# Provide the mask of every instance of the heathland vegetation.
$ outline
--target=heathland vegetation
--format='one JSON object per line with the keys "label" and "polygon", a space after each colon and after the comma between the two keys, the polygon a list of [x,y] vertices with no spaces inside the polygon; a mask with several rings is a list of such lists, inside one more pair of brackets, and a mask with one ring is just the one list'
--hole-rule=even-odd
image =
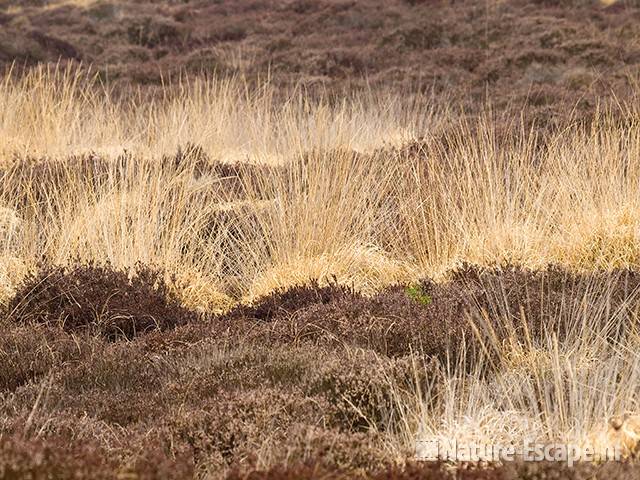
{"label": "heathland vegetation", "polygon": [[[358,20],[359,7],[345,2],[293,2],[286,7],[236,1],[226,14],[247,24],[207,38],[196,5],[215,19],[222,1],[210,11],[198,2],[149,2],[153,14],[142,22],[139,3],[13,2],[0,15],[0,60],[7,64],[0,88],[0,479],[29,478],[407,478],[629,478],[637,474],[638,430],[609,420],[626,413],[639,413],[640,367],[640,121],[635,73],[624,69],[640,58],[632,20],[640,14],[631,2],[604,7],[586,2],[468,2],[457,8],[425,2],[397,2],[386,21],[377,10]],[[532,441],[621,448],[625,461],[601,464],[524,463],[457,465],[413,462],[416,437],[504,444]],[[292,83],[290,78],[318,75],[311,62],[289,65],[303,51],[323,58],[311,33],[299,34],[308,44],[265,42],[285,11],[326,23],[335,37],[371,42],[375,27],[384,31],[382,48],[399,52],[397,59],[349,70],[344,50],[324,72],[328,82]],[[275,50],[273,70],[232,55],[237,68],[189,70],[188,65],[144,85],[133,66],[107,78],[120,41],[149,68],[155,55],[178,62],[214,43],[213,57],[241,42],[243,52]],[[433,72],[437,64],[440,75],[429,90],[393,81],[393,73],[424,53]],[[45,12],[70,18],[68,39],[57,29],[9,37],[22,24],[46,27]],[[456,33],[421,23],[431,8],[451,23],[466,12],[470,24]],[[484,38],[486,48],[507,51],[503,64],[488,54],[469,66],[472,43]],[[517,30],[493,22],[511,18],[518,3],[526,4]],[[273,11],[273,23],[254,30],[255,10]],[[602,65],[617,66],[606,89],[597,73]],[[554,21],[538,30],[531,4]],[[496,87],[495,96],[479,99],[477,82]],[[604,58],[623,39],[631,39],[618,58]],[[534,53],[517,46],[523,38],[540,46]],[[524,71],[534,93],[512,79]],[[466,89],[466,96],[442,87],[449,81]],[[496,80],[481,73],[493,63]],[[365,83],[370,66],[379,82]],[[412,11],[418,26],[405,31]],[[593,30],[573,29],[583,21]]]}

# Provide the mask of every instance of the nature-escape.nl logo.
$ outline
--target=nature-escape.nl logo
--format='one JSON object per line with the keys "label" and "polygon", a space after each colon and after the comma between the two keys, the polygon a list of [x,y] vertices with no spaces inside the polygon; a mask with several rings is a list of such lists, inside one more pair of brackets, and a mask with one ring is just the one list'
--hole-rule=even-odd
{"label": "nature-escape.nl logo", "polygon": [[532,462],[551,461],[564,462],[570,467],[577,462],[591,462],[618,461],[622,458],[620,448],[614,447],[598,449],[590,445],[575,445],[567,443],[541,443],[525,440],[520,445],[512,444],[504,445],[467,442],[460,442],[454,439],[427,438],[416,440],[415,460],[424,461],[482,462],[504,462],[519,461]]}

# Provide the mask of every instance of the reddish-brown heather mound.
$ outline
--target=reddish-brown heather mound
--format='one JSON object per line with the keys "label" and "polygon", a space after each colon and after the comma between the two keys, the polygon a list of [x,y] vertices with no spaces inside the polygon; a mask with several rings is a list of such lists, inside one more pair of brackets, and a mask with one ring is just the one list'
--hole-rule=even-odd
{"label": "reddish-brown heather mound", "polygon": [[26,438],[20,435],[0,437],[0,480],[19,480],[23,479],[38,480],[78,480],[82,479],[103,480],[111,480],[124,478],[147,479],[158,479],[167,478],[184,480],[194,478],[193,465],[183,459],[172,459],[158,449],[149,450],[141,455],[128,466],[123,467],[94,442],[77,442],[71,445],[62,439],[51,437],[43,441]]}
{"label": "reddish-brown heather mound", "polygon": [[240,305],[223,318],[228,321],[233,321],[240,318],[244,318],[259,321],[271,321],[288,317],[294,313],[314,305],[325,305],[341,300],[354,301],[361,297],[350,290],[346,287],[332,284],[321,288],[317,282],[313,282],[308,286],[295,286],[277,291],[259,299],[249,306]]}
{"label": "reddish-brown heather mound", "polygon": [[[209,158],[200,146],[189,143],[178,149],[174,155],[166,155],[159,159],[149,160],[133,156],[126,152],[115,158],[107,158],[94,154],[76,155],[57,159],[14,155],[11,161],[0,167],[0,179],[9,187],[16,189],[34,185],[44,190],[43,196],[25,199],[32,202],[46,199],[45,193],[53,189],[64,191],[76,183],[88,184],[98,188],[108,183],[108,187],[120,186],[124,181],[139,178],[145,171],[152,170],[160,173],[164,171],[174,176],[179,176],[186,173],[197,179],[203,176],[209,176],[221,179],[215,186],[231,199],[242,196],[246,188],[259,180],[266,181],[265,176],[282,174],[283,168],[251,164],[239,162],[231,164]],[[31,195],[38,195],[38,191],[34,190]]]}
{"label": "reddish-brown heather mound", "polygon": [[[386,434],[394,434],[394,419],[433,382],[431,363],[444,356],[453,339],[470,333],[461,317],[478,315],[479,310],[516,319],[523,310],[537,336],[546,331],[570,331],[575,311],[614,311],[633,319],[640,274],[624,271],[580,275],[552,267],[537,273],[509,266],[501,269],[461,268],[445,283],[423,282],[417,286],[391,288],[369,298],[335,285],[300,287],[273,294],[249,307],[240,307],[224,316],[176,321],[169,299],[161,310],[152,300],[125,301],[122,294],[136,282],[123,275],[82,266],[79,271],[52,269],[57,275],[32,280],[32,307],[0,328],[0,478],[19,478],[35,470],[34,478],[73,478],[67,471],[79,472],[77,478],[99,477],[130,469],[142,478],[188,478],[193,471],[203,475],[236,468],[231,478],[344,478],[404,479],[421,478],[590,478],[627,478],[637,475],[637,467],[629,464],[580,465],[572,471],[558,464],[511,464],[487,470],[463,469],[455,475],[438,465],[415,465],[403,470],[390,467],[397,458],[385,445]],[[112,313],[122,307],[136,322],[147,317],[140,312],[155,312],[161,327],[141,336],[131,332],[131,342],[113,342],[109,328],[88,323],[86,314],[105,304]],[[158,291],[150,280],[137,289],[153,300]],[[70,328],[57,328],[57,317],[71,313]],[[78,297],[81,308],[60,299],[63,291]],[[257,471],[265,457],[273,470]],[[22,288],[13,303],[30,298]],[[438,394],[437,384],[429,392]],[[111,288],[121,293],[108,295]]]}
{"label": "reddish-brown heather mound", "polygon": [[195,314],[181,306],[179,302],[170,292],[162,273],[141,265],[130,279],[126,272],[115,270],[108,266],[93,265],[89,264],[69,267],[53,267],[45,268],[25,279],[8,305],[9,320],[20,324],[36,323],[62,327],[66,331],[73,332],[90,330],[110,340],[125,338],[129,339],[152,330],[167,330],[194,320]]}
{"label": "reddish-brown heather mound", "polygon": [[[608,321],[601,313],[604,308],[614,311],[621,309],[620,314],[630,313],[638,302],[640,273],[624,270],[603,273],[579,274],[557,267],[550,267],[542,272],[507,266],[499,269],[465,266],[451,274],[450,280],[443,283],[424,281],[415,286],[426,300],[422,302],[412,297],[409,287],[399,286],[389,288],[372,297],[365,297],[338,286],[319,287],[296,287],[284,292],[276,292],[257,301],[250,307],[239,307],[218,319],[230,328],[255,320],[268,323],[251,328],[253,334],[267,337],[271,343],[318,343],[337,346],[344,344],[370,349],[388,356],[402,356],[416,351],[443,360],[462,346],[472,349],[477,335],[471,323],[482,324],[482,317],[488,318],[499,335],[524,334],[524,324],[535,339],[555,332],[561,337],[576,330],[579,309],[591,309],[592,321]],[[505,331],[504,325],[514,327]]]}

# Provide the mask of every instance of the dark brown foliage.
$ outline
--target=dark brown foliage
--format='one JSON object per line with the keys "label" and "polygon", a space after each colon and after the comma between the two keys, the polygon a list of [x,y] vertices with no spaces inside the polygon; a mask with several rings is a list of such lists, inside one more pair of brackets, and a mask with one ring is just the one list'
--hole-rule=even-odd
{"label": "dark brown foliage", "polygon": [[53,365],[60,364],[73,359],[82,358],[77,345],[69,336],[50,331],[44,327],[32,325],[25,325],[14,328],[6,329],[0,336],[0,386],[0,392],[7,390],[12,391],[21,386],[37,379],[49,373]]}
{"label": "dark brown foliage", "polygon": [[98,479],[111,480],[115,478],[158,479],[164,478],[181,479],[193,479],[193,466],[182,459],[172,459],[155,448],[143,454],[130,465],[121,466],[94,442],[78,442],[70,444],[63,438],[50,437],[46,441],[29,439],[17,435],[0,439],[0,480],[17,480],[21,479],[42,480],[54,479],[61,480]]}
{"label": "dark brown foliage", "polygon": [[41,480],[53,478],[68,480],[79,478],[111,479],[115,471],[114,464],[93,446],[85,445],[74,445],[71,449],[52,438],[45,442],[29,441],[16,436],[0,439],[0,479],[5,480],[15,480],[29,478],[36,480]]}
{"label": "dark brown foliage", "polygon": [[338,287],[296,287],[286,292],[275,293],[257,302],[251,307],[240,307],[220,319],[233,324],[240,317],[271,322],[256,331],[274,341],[281,339],[287,342],[318,342],[331,345],[345,344],[369,349],[388,356],[403,356],[413,351],[444,360],[457,356],[461,347],[472,354],[475,341],[488,328],[494,329],[499,336],[524,335],[527,329],[534,339],[544,339],[546,335],[556,334],[560,337],[577,332],[581,311],[588,311],[594,322],[608,320],[607,312],[617,312],[633,321],[640,291],[640,273],[623,270],[605,273],[577,274],[560,268],[550,267],[543,271],[531,271],[519,267],[507,266],[495,269],[474,267],[467,265],[452,273],[448,281],[437,284],[427,280],[419,284],[422,294],[431,300],[424,304],[412,298],[405,286],[391,287],[372,297],[365,297]]}
{"label": "dark brown foliage", "polygon": [[274,292],[258,300],[252,306],[241,306],[233,310],[226,316],[227,320],[232,321],[237,318],[246,318],[258,321],[272,321],[276,319],[286,318],[297,312],[316,305],[325,305],[343,299],[347,301],[360,297],[343,286],[333,284],[321,288],[316,282],[308,286],[297,286]]}
{"label": "dark brown foliage", "polygon": [[[420,293],[431,300],[424,302],[399,285],[368,298],[336,285],[299,287],[270,295],[249,307],[241,307],[223,316],[167,323],[143,336],[131,333],[129,342],[112,342],[109,332],[81,320],[90,303],[105,304],[112,310],[126,306],[129,315],[150,308],[140,296],[135,305],[106,293],[113,287],[122,292],[136,283],[125,275],[84,266],[78,272],[53,269],[54,275],[38,277],[43,286],[31,278],[32,308],[4,323],[0,338],[0,412],[0,453],[0,471],[35,472],[36,479],[48,472],[60,478],[70,478],[65,467],[81,473],[95,470],[94,479],[116,472],[137,472],[143,478],[189,477],[235,470],[229,478],[356,478],[403,479],[422,478],[501,479],[558,477],[563,478],[624,478],[637,472],[629,464],[581,465],[571,471],[558,464],[508,464],[490,469],[464,468],[456,473],[437,464],[418,464],[402,469],[391,466],[394,459],[384,447],[384,434],[393,433],[394,422],[407,406],[398,398],[415,399],[417,391],[438,394],[438,385],[432,385],[433,362],[444,360],[464,335],[471,349],[475,340],[468,327],[484,309],[491,318],[511,318],[516,328],[522,311],[534,335],[570,332],[577,308],[632,315],[640,275],[626,271],[580,275],[553,268],[537,273],[514,267],[487,269],[465,266],[443,283],[421,282]],[[79,298],[80,311],[74,302],[53,302],[64,290]],[[149,274],[143,290],[149,299],[163,290],[152,289],[154,275]],[[261,453],[267,452],[272,470],[256,471]],[[72,312],[67,329],[55,327],[59,313]],[[17,298],[29,299],[24,287]],[[46,459],[36,465],[32,458]]]}
{"label": "dark brown foliage", "polygon": [[[450,281],[440,288],[451,291],[458,290],[470,298],[478,311],[484,311],[492,318],[507,319],[494,327],[500,329],[504,325],[515,330],[516,335],[522,333],[525,322],[533,337],[537,338],[554,333],[561,338],[569,334],[576,333],[582,316],[586,312],[593,328],[597,328],[610,320],[612,313],[629,317],[629,324],[637,320],[636,315],[640,291],[640,272],[622,269],[608,272],[578,273],[551,265],[546,270],[534,271],[514,266],[491,269],[481,268],[467,265],[452,274]],[[499,334],[509,333],[502,330]]]}
{"label": "dark brown foliage", "polygon": [[10,302],[8,308],[10,321],[23,324],[36,323],[60,327],[69,332],[89,330],[111,340],[122,338],[130,339],[152,330],[167,330],[194,320],[195,314],[182,307],[177,299],[171,295],[162,273],[141,265],[130,279],[126,272],[115,270],[108,266],[90,265],[79,265],[70,267],[55,267],[45,268],[25,279]]}
{"label": "dark brown foliage", "polygon": [[43,48],[49,52],[53,56],[57,55],[59,58],[81,60],[81,58],[75,47],[66,41],[47,35],[40,31],[32,31],[29,36],[34,40]]}
{"label": "dark brown foliage", "polygon": [[0,178],[7,196],[3,200],[12,207],[27,214],[32,210],[57,208],[56,200],[72,195],[77,185],[82,185],[83,193],[93,193],[98,198],[102,195],[107,195],[117,188],[127,189],[132,187],[136,180],[145,177],[150,171],[160,174],[167,173],[174,178],[183,176],[197,180],[204,177],[216,180],[206,194],[220,201],[246,200],[248,191],[262,200],[257,182],[269,182],[270,177],[282,180],[286,173],[286,168],[255,165],[242,162],[231,164],[209,158],[200,146],[188,143],[174,154],[151,160],[135,157],[126,153],[112,159],[93,154],[79,155],[58,159],[15,156],[10,162],[0,168]]}
{"label": "dark brown foliage", "polygon": [[[334,352],[319,348],[299,348],[282,344],[273,349],[248,337],[235,338],[214,322],[195,322],[175,329],[135,338],[130,342],[109,342],[99,337],[70,335],[61,330],[37,325],[17,326],[10,323],[0,335],[0,345],[11,368],[3,373],[1,395],[6,401],[0,404],[0,432],[11,435],[34,432],[71,446],[96,441],[116,468],[122,469],[131,464],[117,459],[145,460],[139,455],[159,449],[180,458],[200,471],[215,471],[233,465],[254,466],[257,452],[265,447],[275,459],[323,457],[326,469],[338,466],[344,469],[382,467],[386,458],[379,435],[366,429],[366,424],[353,407],[369,415],[378,415],[379,428],[384,429],[384,414],[391,408],[390,402],[380,403],[389,387],[385,377],[397,369],[402,380],[408,376],[406,363],[394,360],[390,369],[371,367],[378,360],[370,354],[346,351]],[[20,468],[30,468],[25,459]],[[32,418],[32,406],[39,405]],[[158,345],[160,336],[166,340]]]}

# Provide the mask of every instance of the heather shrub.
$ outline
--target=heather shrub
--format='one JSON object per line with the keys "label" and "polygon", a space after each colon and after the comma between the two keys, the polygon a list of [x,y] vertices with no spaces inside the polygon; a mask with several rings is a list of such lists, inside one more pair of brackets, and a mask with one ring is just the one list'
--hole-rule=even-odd
{"label": "heather shrub", "polygon": [[339,470],[325,467],[319,459],[311,459],[306,462],[289,465],[276,465],[267,470],[256,470],[248,472],[235,469],[227,476],[227,480],[302,480],[322,478],[327,480],[340,479],[403,480],[510,480],[525,479],[529,480],[546,478],[579,480],[587,478],[597,480],[613,480],[633,478],[638,474],[638,466],[627,462],[608,462],[600,465],[582,462],[569,467],[561,462],[508,462],[501,465],[478,466],[470,464],[463,464],[455,468],[445,462],[427,462],[409,463],[403,466],[389,465],[381,469],[370,469],[365,472],[354,470]]}
{"label": "heather shrub", "polygon": [[[319,478],[329,480],[347,479],[392,480],[452,480],[458,478],[466,479],[485,478],[476,476],[468,470],[462,470],[458,472],[441,462],[431,462],[417,464],[413,463],[403,466],[387,464],[383,467],[369,468],[365,470],[343,469],[338,469],[326,466],[322,458],[311,458],[306,461],[288,465],[275,465],[269,469],[261,471],[257,470],[246,472],[236,469],[227,476],[227,480],[310,480]],[[494,477],[491,470],[484,469],[488,479],[510,477]]]}
{"label": "heather shrub", "polygon": [[48,196],[72,187],[75,180],[81,180],[94,187],[104,184],[109,171],[109,162],[100,157],[93,155],[78,155],[69,157],[63,160],[55,161],[48,159],[25,156],[16,156],[11,163],[4,165],[0,169],[0,177],[7,190],[11,192],[11,203],[17,210],[41,208],[45,205],[51,205]]}
{"label": "heather shrub", "polygon": [[[485,312],[487,318],[492,321],[499,335],[525,336],[525,328],[534,339],[553,333],[562,338],[576,330],[576,320],[581,318],[580,312],[589,312],[591,322],[608,321],[609,317],[600,312],[615,312],[619,314],[629,314],[637,309],[640,284],[640,273],[624,269],[602,272],[577,273],[558,266],[549,266],[545,269],[533,271],[521,267],[508,265],[500,268],[484,268],[468,265],[464,265],[452,273],[450,279],[439,287],[445,293],[468,297],[476,316],[481,312]],[[505,324],[510,328],[509,332],[500,330]],[[594,329],[603,326],[593,323]]]}
{"label": "heather shrub", "polygon": [[189,33],[185,27],[178,23],[170,19],[157,16],[147,16],[147,17],[128,19],[127,34],[130,43],[151,48],[162,45],[178,43],[187,39]]}
{"label": "heather shrub", "polygon": [[46,441],[31,441],[16,437],[0,438],[0,480],[16,480],[28,478],[35,480],[55,479],[68,480],[81,478],[112,479],[117,469],[117,464],[104,456],[102,452],[93,445],[85,444],[70,446],[62,442],[58,442],[53,438]]}
{"label": "heather shrub", "polygon": [[[121,428],[138,425],[154,421],[166,414],[167,405],[163,402],[167,400],[166,392],[152,392],[145,394],[144,392],[119,390],[110,392],[95,390],[84,394],[70,401],[79,413],[85,407],[91,407],[91,417],[114,427]],[[70,398],[63,398],[68,402]]]}
{"label": "heather shrub", "polygon": [[222,352],[218,342],[205,341],[194,347],[182,355],[178,365],[181,376],[190,379],[191,388],[201,398],[215,397],[221,392],[234,390],[240,387],[245,388],[273,387],[285,391],[297,391],[299,387],[315,369],[318,359],[332,360],[334,355],[316,347],[309,348],[281,343],[272,343],[267,346],[260,339],[244,338],[242,342],[232,347],[228,344]]}
{"label": "heather shrub", "polygon": [[144,452],[139,453],[126,464],[122,464],[115,457],[111,457],[94,442],[69,442],[65,439],[53,436],[44,440],[26,439],[16,435],[0,439],[0,480],[15,480],[28,478],[34,480],[71,480],[88,478],[110,480],[116,478],[157,479],[162,478],[193,479],[193,466],[182,458],[174,459],[153,447]]}
{"label": "heather shrub", "polygon": [[333,284],[321,287],[315,281],[309,285],[294,286],[285,290],[280,290],[258,299],[249,306],[240,306],[230,312],[226,317],[231,320],[242,317],[261,321],[270,321],[287,317],[312,305],[331,303],[337,299],[344,298],[354,298],[355,294],[345,287]]}
{"label": "heather shrub", "polygon": [[345,472],[340,472],[333,469],[328,469],[316,462],[309,462],[309,464],[300,464],[285,466],[277,465],[267,470],[259,470],[247,471],[237,467],[232,470],[226,477],[226,480],[308,480],[320,478],[324,480],[335,480],[349,478]]}
{"label": "heather shrub", "polygon": [[333,424],[342,428],[347,431],[364,431],[376,425],[384,430],[385,419],[389,417],[390,402],[388,388],[377,379],[372,379],[372,372],[365,368],[354,369],[352,364],[347,368],[341,368],[335,364],[330,367],[322,369],[317,378],[310,386],[310,394],[325,397],[330,407],[328,413]]}
{"label": "heather shrub", "polygon": [[227,200],[245,200],[247,188],[257,192],[256,183],[264,180],[266,176],[283,176],[284,168],[245,164],[229,164],[210,158],[198,144],[188,143],[177,148],[176,154],[164,155],[158,159],[150,159],[133,155],[125,151],[116,157],[103,156],[93,153],[72,155],[58,159],[16,155],[11,162],[0,166],[0,176],[12,206],[20,210],[55,206],[59,201],[52,201],[52,197],[67,194],[74,191],[80,187],[88,192],[109,194],[116,187],[125,188],[151,172],[176,177],[185,176],[199,182],[202,178],[216,179],[214,186],[215,196]]}
{"label": "heather shrub", "polygon": [[161,273],[145,266],[138,266],[131,279],[126,272],[116,270],[107,265],[86,264],[67,267],[46,267],[25,279],[8,305],[8,317],[11,322],[26,324],[37,323],[60,327],[68,332],[89,331],[110,340],[131,339],[152,330],[167,330],[194,320],[195,314],[181,306],[171,293]]}
{"label": "heather shrub", "polygon": [[[426,281],[420,288],[433,297],[433,302],[426,305],[407,296],[403,287],[392,287],[372,297],[367,297],[348,291],[335,291],[335,287],[327,287],[323,290],[312,287],[300,287],[277,296],[271,296],[266,303],[257,303],[250,315],[266,317],[273,321],[260,331],[272,341],[327,345],[335,347],[345,345],[369,349],[386,356],[401,357],[412,352],[420,352],[426,355],[444,359],[454,350],[466,327],[465,316],[472,306],[463,295],[444,295],[440,292],[436,295],[436,286]],[[239,309],[234,314],[245,313]]]}
{"label": "heather shrub", "polygon": [[218,396],[201,402],[187,411],[178,411],[166,419],[166,426],[174,438],[173,443],[179,446],[184,445],[192,453],[195,463],[201,468],[217,470],[233,464],[245,463],[251,466],[256,460],[256,455],[265,448],[277,451],[281,448],[286,449],[288,435],[287,430],[295,423],[308,421],[316,416],[314,412],[316,407],[312,401],[298,395],[267,388],[228,392],[221,392]]}
{"label": "heather shrub", "polygon": [[417,390],[425,390],[428,380],[424,368],[414,368],[415,358],[389,359],[381,357],[369,351],[359,351],[354,349],[335,353],[333,358],[328,358],[310,371],[303,385],[305,393],[313,397],[323,399],[326,407],[327,422],[345,432],[360,432],[370,430],[382,432],[392,429],[394,420],[398,419],[401,407],[397,396],[408,393],[410,397],[415,397]]}
{"label": "heather shrub", "polygon": [[393,461],[393,456],[389,451],[385,451],[384,438],[383,434],[371,430],[360,432],[349,432],[330,427],[305,424],[296,424],[287,432],[289,454],[281,460],[279,457],[274,458],[274,464],[287,460],[292,463],[314,462],[328,470],[339,471],[374,471]]}
{"label": "heather shrub", "polygon": [[299,462],[320,458],[325,468],[349,470],[379,468],[392,459],[384,449],[382,436],[374,432],[346,432],[323,425],[318,419],[314,419],[313,411],[323,407],[312,400],[281,393],[269,389],[222,395],[219,402],[208,402],[199,409],[169,419],[166,428],[171,434],[174,448],[190,450],[199,471],[204,474],[221,471],[226,468],[248,471],[256,468],[260,463]]}
{"label": "heather shrub", "polygon": [[[38,398],[44,394],[47,406],[41,414],[58,416],[64,412],[121,427],[126,427],[160,418],[172,404],[179,402],[184,391],[167,387],[176,377],[174,370],[164,365],[148,355],[134,343],[125,342],[111,343],[92,337],[80,336],[75,338],[60,331],[58,339],[51,339],[37,347],[38,354],[43,356],[46,362],[39,370],[27,371],[27,377],[14,367],[10,372],[17,370],[7,388],[6,412],[16,409],[10,414],[13,419],[20,410],[27,415],[34,404],[41,402]],[[30,365],[37,356],[28,351],[23,364]],[[8,359],[9,366],[20,363],[20,357],[11,355]],[[3,411],[0,407],[0,418]]]}
{"label": "heather shrub", "polygon": [[58,335],[46,332],[44,328],[33,326],[22,326],[15,328],[4,328],[0,330],[0,380],[0,391],[12,391],[19,387],[37,379],[49,373],[55,366],[63,361],[81,357],[77,343],[66,335]]}
{"label": "heather shrub", "polygon": [[561,339],[576,331],[579,312],[589,312],[593,318],[607,319],[604,310],[628,315],[633,325],[640,284],[640,275],[634,271],[620,270],[603,273],[575,273],[553,265],[544,270],[534,271],[512,266],[486,268],[464,265],[451,273],[446,281],[438,283],[427,280],[407,286],[390,287],[369,298],[341,287],[312,285],[295,287],[260,298],[252,305],[239,307],[219,319],[230,326],[239,322],[266,321],[270,324],[252,328],[252,334],[271,342],[326,345],[335,347],[345,345],[369,349],[386,356],[399,357],[415,352],[447,362],[463,352],[468,359],[467,366],[471,368],[478,349],[478,338],[490,333],[484,329],[488,325],[500,339],[511,338],[524,340],[527,334],[534,341],[543,341],[546,335],[555,334]]}
{"label": "heather shrub", "polygon": [[[432,302],[422,302],[407,294],[406,285],[393,286],[369,298],[337,285],[295,287],[214,317],[187,319],[152,327],[147,335],[136,335],[145,329],[129,330],[132,342],[110,341],[124,336],[112,336],[97,323],[81,321],[103,301],[105,312],[127,312],[133,321],[144,321],[143,311],[184,311],[149,275],[141,286],[127,275],[105,267],[83,266],[37,273],[18,289],[22,300],[14,302],[0,340],[0,358],[8,367],[0,373],[3,403],[0,409],[0,435],[14,436],[27,428],[45,440],[71,446],[95,440],[117,472],[147,472],[148,478],[161,478],[173,468],[210,476],[235,467],[234,474],[260,478],[304,478],[307,472],[341,472],[342,479],[358,473],[365,478],[455,478],[434,464],[387,469],[400,452],[389,448],[388,438],[402,433],[401,421],[415,422],[413,408],[420,397],[430,409],[430,401],[448,393],[440,387],[441,363],[462,348],[473,351],[476,334],[470,326],[482,313],[502,339],[525,334],[517,320],[524,317],[534,340],[548,332],[569,333],[578,307],[594,313],[608,309],[632,315],[639,280],[636,273],[621,271],[599,274],[574,274],[551,268],[539,273],[512,267],[489,269],[464,266],[442,283],[423,281],[412,286]],[[567,473],[555,466],[539,466],[531,475],[526,465],[508,465],[484,470],[462,469],[457,478],[514,478]],[[262,471],[265,466],[282,464],[285,468]],[[504,319],[512,319],[513,332],[506,328]],[[32,405],[41,402],[30,421]],[[138,289],[128,297],[123,291]],[[99,336],[78,334],[92,331]],[[164,319],[184,317],[167,315]]]}

